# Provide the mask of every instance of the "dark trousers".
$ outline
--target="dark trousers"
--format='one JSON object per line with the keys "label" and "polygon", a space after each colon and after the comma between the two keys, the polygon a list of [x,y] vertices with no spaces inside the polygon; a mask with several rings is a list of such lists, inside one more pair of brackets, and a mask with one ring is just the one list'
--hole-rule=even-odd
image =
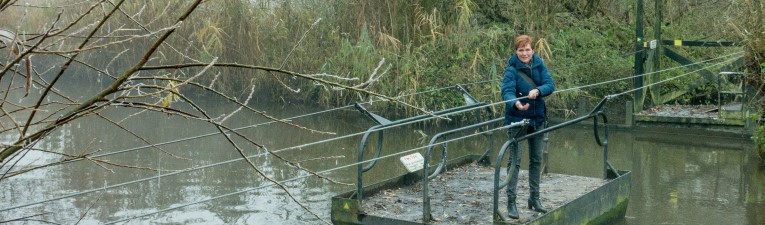
{"label": "dark trousers", "polygon": [[[542,145],[543,134],[526,140],[529,146],[529,178],[530,198],[539,198],[539,185],[541,177]],[[517,142],[510,145],[510,162],[515,161],[515,170],[514,170],[508,187],[507,192],[509,198],[515,199],[516,195],[516,189],[517,185],[522,153],[521,148],[522,143]],[[514,138],[517,132],[525,132],[517,136],[522,136],[527,133],[531,133],[543,127],[534,127],[530,126],[525,128],[525,130],[521,130],[521,128],[510,128],[509,131],[510,139]],[[508,171],[510,168],[510,163],[508,163]]]}

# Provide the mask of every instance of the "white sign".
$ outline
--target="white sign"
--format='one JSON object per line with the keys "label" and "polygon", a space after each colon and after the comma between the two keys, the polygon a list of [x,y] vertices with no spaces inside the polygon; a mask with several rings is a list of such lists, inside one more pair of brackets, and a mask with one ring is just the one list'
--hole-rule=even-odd
{"label": "white sign", "polygon": [[400,160],[409,172],[415,172],[423,168],[423,164],[424,160],[423,156],[418,152],[412,154],[401,157]]}

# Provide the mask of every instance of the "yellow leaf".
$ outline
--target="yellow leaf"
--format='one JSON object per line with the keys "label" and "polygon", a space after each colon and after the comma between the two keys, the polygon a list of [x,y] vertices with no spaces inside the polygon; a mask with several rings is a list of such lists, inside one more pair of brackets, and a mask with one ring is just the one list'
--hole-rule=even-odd
{"label": "yellow leaf", "polygon": [[168,107],[172,102],[180,100],[180,98],[176,93],[180,92],[179,91],[175,81],[171,81],[167,83],[166,89],[169,90],[167,95],[163,98],[162,102],[162,106],[164,107]]}

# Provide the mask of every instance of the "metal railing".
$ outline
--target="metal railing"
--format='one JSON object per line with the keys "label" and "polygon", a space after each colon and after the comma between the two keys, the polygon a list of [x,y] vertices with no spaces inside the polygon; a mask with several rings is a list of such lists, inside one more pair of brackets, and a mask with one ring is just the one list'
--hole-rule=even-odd
{"label": "metal railing", "polygon": [[[435,170],[429,174],[429,163],[432,151],[436,144],[435,144],[439,139],[447,137],[450,134],[471,129],[482,129],[482,127],[495,123],[504,121],[504,118],[497,118],[484,122],[446,131],[439,133],[433,136],[428,144],[423,164],[423,176],[422,180],[423,194],[423,222],[427,223],[432,220],[430,200],[429,189],[429,180],[437,177],[443,170],[445,168],[448,149],[448,141],[442,144],[443,148],[441,154],[441,159]],[[497,128],[498,129],[506,129],[511,127],[526,126],[528,122],[526,120]]]}
{"label": "metal railing", "polygon": [[[509,160],[510,162],[508,166],[507,176],[504,181],[500,181],[500,175],[501,167],[505,152],[510,145],[533,137],[545,134],[549,132],[573,125],[590,118],[594,118],[594,133],[595,139],[598,145],[604,147],[604,179],[615,178],[620,176],[617,170],[613,168],[613,167],[608,160],[608,133],[607,118],[601,109],[611,97],[609,96],[601,100],[595,108],[587,115],[549,127],[537,131],[520,137],[516,135],[505,142],[498,153],[497,163],[495,163],[494,182],[493,209],[494,221],[505,221],[508,219],[499,213],[499,193],[500,189],[508,185],[516,167],[515,162],[517,160]],[[601,142],[599,133],[598,132],[598,116],[602,117],[604,125],[604,140]]]}
{"label": "metal railing", "polygon": [[[740,110],[742,119],[745,119],[745,111],[746,93],[744,90],[744,79],[745,81],[744,73],[738,72],[720,72],[717,77],[718,96],[718,118],[723,119],[722,111],[724,110],[724,106],[722,103],[722,94],[733,95],[734,101],[737,94],[741,96],[741,103]],[[726,83],[731,83],[731,76],[741,76],[738,84],[734,84],[736,90],[723,90],[722,82],[724,75]]]}
{"label": "metal railing", "polygon": [[[357,189],[355,195],[356,199],[361,202],[363,198],[363,173],[367,172],[375,166],[380,156],[382,150],[384,130],[387,128],[416,121],[420,121],[438,116],[466,110],[475,109],[476,118],[480,124],[481,117],[480,108],[487,108],[491,112],[486,103],[479,102],[462,87],[457,84],[456,89],[461,92],[466,102],[466,105],[461,106],[435,112],[425,115],[416,116],[394,121],[391,121],[368,111],[364,107],[359,104],[355,104],[356,108],[378,124],[369,128],[364,134],[359,145],[357,175]],[[363,164],[366,145],[371,134],[376,131],[378,135],[377,144],[374,155],[371,160],[367,165]],[[491,136],[491,132],[486,133],[487,138]]]}

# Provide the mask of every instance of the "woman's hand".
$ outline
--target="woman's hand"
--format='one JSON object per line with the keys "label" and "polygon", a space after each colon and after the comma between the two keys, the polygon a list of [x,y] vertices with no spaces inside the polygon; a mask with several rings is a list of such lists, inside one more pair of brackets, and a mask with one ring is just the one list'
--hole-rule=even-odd
{"label": "woman's hand", "polygon": [[521,101],[516,101],[515,105],[513,106],[519,110],[524,111],[528,109],[529,108],[529,104],[525,104],[525,105],[520,102]]}
{"label": "woman's hand", "polygon": [[529,99],[533,99],[532,100],[537,98],[538,95],[539,97],[540,91],[537,89],[532,89],[529,93],[528,95]]}

